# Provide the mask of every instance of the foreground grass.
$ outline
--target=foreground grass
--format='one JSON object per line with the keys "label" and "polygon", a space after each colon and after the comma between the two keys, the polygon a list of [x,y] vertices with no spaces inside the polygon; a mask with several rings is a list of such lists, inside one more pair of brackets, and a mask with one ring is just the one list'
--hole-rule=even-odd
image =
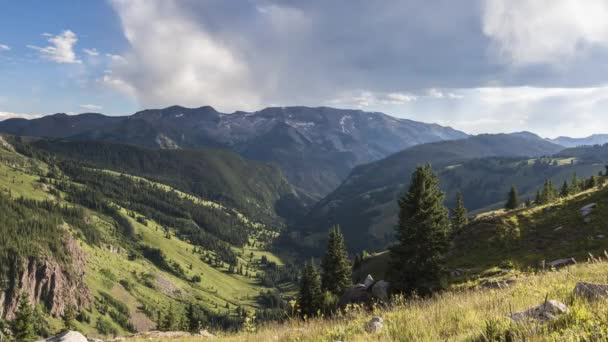
{"label": "foreground grass", "polygon": [[[522,277],[511,288],[500,290],[472,290],[447,292],[428,299],[399,300],[388,308],[378,308],[371,312],[352,310],[340,317],[325,320],[319,319],[304,321],[295,319],[283,324],[274,324],[258,328],[257,332],[218,336],[215,340],[222,341],[423,341],[502,341],[510,333],[513,340],[540,341],[608,341],[608,301],[601,301],[593,303],[572,296],[572,291],[577,281],[608,283],[608,264],[604,263],[579,264],[579,265],[558,272],[552,271]],[[546,298],[561,301],[569,306],[569,312],[550,324],[538,325],[514,325],[507,316],[511,313],[524,310],[543,303]],[[373,315],[384,318],[384,328],[378,333],[367,333],[364,328],[365,324]],[[172,341],[193,341],[198,339],[181,338]]]}

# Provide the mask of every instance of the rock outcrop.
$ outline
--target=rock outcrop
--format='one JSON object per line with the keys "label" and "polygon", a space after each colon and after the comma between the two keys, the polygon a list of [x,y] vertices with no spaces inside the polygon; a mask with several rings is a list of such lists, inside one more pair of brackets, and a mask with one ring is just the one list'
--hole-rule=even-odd
{"label": "rock outcrop", "polygon": [[43,342],[88,342],[88,340],[85,336],[80,333],[76,331],[66,331],[56,336],[45,339]]}
{"label": "rock outcrop", "polygon": [[375,333],[380,331],[383,327],[383,319],[380,317],[376,316],[366,323],[365,328],[366,331],[370,333]]}
{"label": "rock outcrop", "polygon": [[0,293],[0,318],[13,319],[21,298],[24,294],[30,303],[42,304],[52,315],[61,316],[70,304],[78,310],[88,307],[90,303],[90,293],[84,282],[84,277],[86,261],[85,256],[75,240],[66,236],[64,244],[71,258],[67,265],[62,265],[51,257],[43,256],[23,258],[14,257],[9,266],[9,281],[7,285]]}
{"label": "rock outcrop", "polygon": [[519,323],[523,323],[531,321],[542,323],[553,320],[562,314],[568,313],[568,309],[566,305],[558,301],[552,300],[548,300],[542,304],[537,306],[521,312],[515,313],[510,316],[512,320]]}
{"label": "rock outcrop", "polygon": [[345,292],[340,299],[337,307],[344,308],[349,304],[356,304],[369,305],[376,301],[381,301],[385,302],[388,300],[389,294],[390,283],[383,280],[375,281],[370,274],[365,279],[363,284],[358,284],[347,290]]}
{"label": "rock outcrop", "polygon": [[563,267],[576,264],[576,260],[573,258],[564,258],[562,259],[558,259],[547,263],[547,266],[558,269]]}
{"label": "rock outcrop", "polygon": [[608,297],[608,284],[599,284],[584,282],[578,282],[575,286],[573,293],[576,296],[584,298],[588,300],[595,300]]}

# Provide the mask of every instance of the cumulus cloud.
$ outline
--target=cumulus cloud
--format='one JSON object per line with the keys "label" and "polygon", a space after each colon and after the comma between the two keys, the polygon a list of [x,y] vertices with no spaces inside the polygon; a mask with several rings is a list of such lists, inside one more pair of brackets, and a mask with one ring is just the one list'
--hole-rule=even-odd
{"label": "cumulus cloud", "polygon": [[45,59],[58,63],[74,64],[75,63],[83,63],[78,58],[74,50],[74,47],[78,41],[77,35],[73,32],[69,30],[66,30],[58,35],[53,35],[46,33],[42,34],[48,38],[49,46],[41,47],[34,45],[26,45],[30,48],[39,51],[40,55]]}
{"label": "cumulus cloud", "polygon": [[8,45],[2,44],[0,44],[0,51],[10,51],[11,49]]}
{"label": "cumulus cloud", "polygon": [[565,63],[564,59],[570,59],[587,52],[595,46],[608,46],[608,2],[604,0],[537,0],[533,1],[523,0],[485,0],[483,10],[483,31],[493,42],[499,56],[511,63],[518,65],[541,63],[547,63],[556,65]]}
{"label": "cumulus cloud", "polygon": [[93,49],[84,48],[83,51],[84,52],[88,55],[91,56],[98,56],[99,54],[100,53],[96,50],[98,49],[92,48]]}
{"label": "cumulus cloud", "polygon": [[79,105],[80,108],[85,110],[92,111],[98,111],[102,109],[103,107],[99,105],[91,104],[83,104]]}
{"label": "cumulus cloud", "polygon": [[211,104],[224,108],[248,108],[259,105],[259,100],[248,79],[248,66],[237,57],[234,52],[215,39],[198,25],[176,2],[155,0],[116,0],[112,2],[119,14],[126,37],[132,48],[123,56],[126,63],[122,60],[115,62],[112,67],[113,75],[104,77],[104,81],[132,92],[143,106],[161,106],[178,103],[188,106],[198,106],[204,104]]}
{"label": "cumulus cloud", "polygon": [[0,121],[13,118],[19,118],[32,119],[37,118],[42,116],[43,115],[33,114],[22,113],[6,112],[0,111]]}

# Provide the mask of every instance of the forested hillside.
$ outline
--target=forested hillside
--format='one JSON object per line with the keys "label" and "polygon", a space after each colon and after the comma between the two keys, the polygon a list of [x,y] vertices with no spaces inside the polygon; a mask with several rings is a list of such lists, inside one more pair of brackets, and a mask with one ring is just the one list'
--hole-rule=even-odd
{"label": "forested hillside", "polygon": [[392,226],[396,219],[397,207],[395,201],[409,183],[409,175],[416,166],[429,162],[441,180],[441,185],[446,194],[446,205],[454,207],[457,192],[463,192],[466,206],[472,211],[501,207],[511,186],[515,184],[525,198],[533,198],[537,190],[546,179],[551,179],[558,187],[576,173],[580,178],[595,175],[605,167],[599,155],[596,159],[584,158],[577,159],[575,151],[563,153],[554,157],[547,156],[560,151],[560,147],[537,137],[527,135],[523,137],[519,135],[484,135],[462,140],[421,145],[408,149],[377,162],[360,166],[354,170],[346,181],[335,191],[317,204],[301,222],[304,237],[303,244],[310,246],[316,246],[323,234],[317,234],[334,224],[340,224],[346,233],[349,244],[353,251],[385,249],[392,240]]}
{"label": "forested hillside", "polygon": [[[246,316],[257,312],[258,319],[282,319],[282,311],[276,311],[292,293],[291,287],[299,273],[288,263],[290,255],[279,257],[272,251],[272,242],[282,231],[279,217],[265,222],[249,215],[241,207],[200,194],[181,191],[165,183],[128,174],[98,168],[22,145],[14,146],[2,138],[0,146],[0,287],[0,336],[10,333],[12,325],[5,322],[21,315],[26,301],[34,304],[35,335],[44,336],[59,331],[73,312],[71,326],[91,336],[111,336],[155,329],[167,330],[234,329],[241,326]],[[254,207],[264,208],[263,196],[247,198]],[[214,164],[208,164],[209,175],[217,174],[211,168]],[[27,152],[30,157],[19,154],[15,150]],[[258,217],[268,218],[272,211]],[[202,172],[200,180],[208,175]]]}

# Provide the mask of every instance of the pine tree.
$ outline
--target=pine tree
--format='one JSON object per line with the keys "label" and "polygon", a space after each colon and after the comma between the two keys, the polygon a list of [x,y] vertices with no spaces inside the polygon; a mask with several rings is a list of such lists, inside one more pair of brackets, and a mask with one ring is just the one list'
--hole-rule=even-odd
{"label": "pine tree", "polygon": [[508,199],[505,205],[505,209],[510,210],[517,209],[520,205],[520,201],[518,192],[515,186],[513,185],[508,195]]}
{"label": "pine tree", "polygon": [[456,206],[453,212],[452,221],[452,230],[455,232],[460,232],[468,223],[468,213],[466,208],[464,205],[464,201],[462,193],[458,192],[456,196]]}
{"label": "pine tree", "polygon": [[399,199],[398,204],[400,208],[396,230],[397,244],[390,248],[390,277],[395,289],[409,293],[416,291],[420,293],[428,293],[438,284],[444,264],[444,256],[449,245],[450,228],[448,210],[443,206],[444,196],[439,187],[438,177],[432,172],[431,165],[423,167],[418,167],[413,174],[408,192]]}
{"label": "pine tree", "polygon": [[535,202],[536,205],[538,205],[542,204],[542,195],[540,190],[537,190],[534,202]]}
{"label": "pine tree", "polygon": [[26,295],[25,294],[21,296],[19,306],[15,318],[12,323],[12,329],[13,335],[16,341],[20,341],[27,342],[36,340],[36,335],[34,329],[33,317],[33,313],[32,308]]}
{"label": "pine tree", "polygon": [[304,316],[311,317],[316,316],[318,312],[322,309],[322,295],[320,275],[313,261],[305,264],[302,274],[298,298],[298,302],[301,314]]}
{"label": "pine tree", "polygon": [[321,277],[322,291],[328,291],[336,295],[340,295],[352,285],[352,266],[348,258],[343,236],[340,230],[339,226],[335,226],[330,229],[328,238],[327,249],[321,263],[322,273]]}
{"label": "pine tree", "polygon": [[594,175],[592,175],[588,180],[586,186],[587,184],[587,189],[591,189],[596,187],[597,185],[597,177]]}
{"label": "pine tree", "polygon": [[581,190],[580,187],[578,178],[576,173],[574,173],[570,184],[570,189],[569,193],[571,194],[575,194],[579,192]]}
{"label": "pine tree", "polygon": [[68,304],[65,309],[64,314],[62,318],[65,331],[66,330],[73,330],[75,329],[75,325],[74,323],[76,314],[73,305],[69,304]]}
{"label": "pine tree", "polygon": [[564,198],[568,196],[570,193],[570,188],[567,182],[568,181],[564,181],[564,182],[561,189],[560,193],[560,197]]}

